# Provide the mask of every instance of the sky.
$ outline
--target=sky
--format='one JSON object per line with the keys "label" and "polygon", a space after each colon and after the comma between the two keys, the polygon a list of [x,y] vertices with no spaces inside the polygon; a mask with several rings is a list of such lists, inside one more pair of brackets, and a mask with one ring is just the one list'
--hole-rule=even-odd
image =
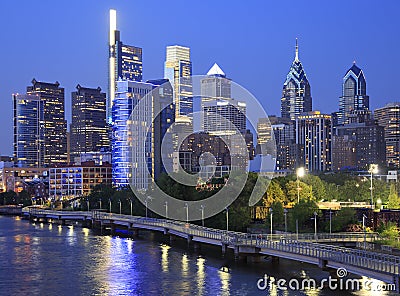
{"label": "sky", "polygon": [[283,83],[294,58],[295,38],[299,38],[299,55],[310,83],[314,109],[327,113],[337,111],[343,76],[354,60],[365,73],[371,109],[381,107],[389,102],[400,101],[400,96],[394,87],[398,82],[396,76],[400,65],[400,20],[398,16],[400,1],[344,1],[340,0],[330,1],[267,1],[263,0],[243,1],[217,1],[213,0],[191,1],[184,0],[152,1],[59,0],[23,1],[3,1],[0,12],[1,41],[0,61],[0,155],[11,155],[13,138],[12,117],[12,94],[25,92],[32,79],[49,82],[59,81],[65,89],[67,119],[70,124],[71,94],[77,84],[88,87],[100,87],[107,93],[108,45],[108,15],[110,7],[117,10],[117,27],[121,32],[121,40],[126,44],[143,47],[143,80],[162,78],[166,46],[178,44],[190,47],[194,74],[203,76],[216,61],[228,77],[248,90],[260,101],[269,115],[280,115],[280,101]]}

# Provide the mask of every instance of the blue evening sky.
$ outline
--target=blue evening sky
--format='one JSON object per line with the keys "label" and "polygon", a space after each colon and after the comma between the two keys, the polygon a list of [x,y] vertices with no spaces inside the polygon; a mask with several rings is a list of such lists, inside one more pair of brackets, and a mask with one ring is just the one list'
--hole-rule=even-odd
{"label": "blue evening sky", "polygon": [[12,93],[24,93],[32,78],[42,81],[59,81],[66,91],[67,120],[70,120],[70,94],[78,83],[83,86],[100,87],[107,92],[107,71],[108,9],[113,8],[117,9],[118,25],[124,43],[143,47],[143,79],[162,78],[166,46],[177,44],[191,47],[193,74],[205,74],[216,61],[229,77],[252,92],[264,106],[268,114],[279,114],[282,85],[294,57],[295,38],[299,37],[300,57],[311,85],[314,109],[330,113],[337,110],[342,77],[354,60],[364,71],[367,81],[367,89],[373,109],[392,101],[400,100],[397,90],[400,49],[400,1],[338,1],[223,1],[209,0],[195,1],[181,0],[159,1],[101,1],[97,0],[43,1],[16,1],[2,1],[0,12],[1,41],[0,54],[0,138],[0,155],[12,155]]}

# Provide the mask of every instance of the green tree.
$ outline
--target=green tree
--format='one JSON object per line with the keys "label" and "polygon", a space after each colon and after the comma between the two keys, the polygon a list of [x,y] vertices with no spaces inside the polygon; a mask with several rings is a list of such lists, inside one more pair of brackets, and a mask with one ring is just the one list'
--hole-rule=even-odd
{"label": "green tree", "polygon": [[284,211],[283,204],[279,201],[274,201],[271,207],[273,211],[273,226],[280,226],[284,224]]}
{"label": "green tree", "polygon": [[326,198],[326,188],[324,182],[317,176],[311,174],[307,174],[303,179],[305,183],[307,183],[312,189],[312,195],[315,200],[319,200],[318,201]]}
{"label": "green tree", "polygon": [[274,178],[269,185],[266,193],[263,197],[262,201],[264,206],[269,207],[270,207],[273,202],[278,201],[282,203],[286,203],[287,205],[287,200],[284,192],[281,187],[281,185]]}
{"label": "green tree", "polygon": [[28,206],[32,204],[31,196],[29,194],[26,190],[22,190],[18,195],[18,203],[24,204],[22,205],[24,206]]}
{"label": "green tree", "polygon": [[[297,203],[298,185],[297,181],[290,181],[286,183],[286,192],[287,194],[288,204],[293,204]],[[300,181],[299,184],[299,194],[300,200],[304,200],[312,198],[311,189],[311,187],[305,183]]]}
{"label": "green tree", "polygon": [[390,187],[390,194],[389,192],[387,207],[390,209],[400,209],[400,199],[397,192],[396,187],[394,183],[392,183]]}
{"label": "green tree", "polygon": [[[356,212],[354,209],[350,208],[343,208],[337,212],[337,214],[332,217],[332,230],[333,232],[337,232],[344,231],[348,225],[357,223],[358,222],[356,218]],[[329,229],[329,221],[328,221],[325,228],[327,232]]]}
{"label": "green tree", "polygon": [[318,210],[317,204],[313,200],[307,199],[301,199],[299,203],[296,203],[289,213],[289,227],[292,232],[296,231],[296,219],[298,222],[299,230],[300,232],[309,231],[313,226],[313,221],[310,219],[314,217],[314,212],[317,212]]}

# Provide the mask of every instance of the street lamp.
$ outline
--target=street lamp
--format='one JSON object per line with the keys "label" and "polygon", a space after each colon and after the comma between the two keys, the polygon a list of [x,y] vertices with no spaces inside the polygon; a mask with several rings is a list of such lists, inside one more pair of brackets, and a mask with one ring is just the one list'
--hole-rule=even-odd
{"label": "street lamp", "polygon": [[202,225],[204,228],[204,205],[201,205],[200,207],[201,213]]}
{"label": "street lamp", "polygon": [[285,222],[284,220],[285,224],[285,236],[287,233],[287,215],[288,211],[285,207],[284,212],[284,218]]}
{"label": "street lamp", "polygon": [[366,232],[365,223],[365,219],[368,217],[364,214],[363,213],[363,218],[362,222],[363,224],[364,240],[364,251],[366,248]]}
{"label": "street lamp", "polygon": [[90,206],[89,199],[87,199],[87,211],[91,210],[90,209]]}
{"label": "street lamp", "polygon": [[270,229],[271,239],[272,241],[273,227],[273,211],[272,206],[270,209],[269,207],[270,217]]}
{"label": "street lamp", "polygon": [[329,209],[329,213],[330,221],[329,227],[330,235],[332,234],[332,213],[331,209]]}
{"label": "street lamp", "polygon": [[165,207],[165,216],[167,220],[168,218],[168,203],[166,200],[164,205]]}
{"label": "street lamp", "polygon": [[373,174],[377,174],[378,172],[378,165],[376,164],[371,164],[368,171],[370,174],[370,183],[371,181],[370,188],[371,206],[372,209],[374,209],[373,194]]}
{"label": "street lamp", "polygon": [[100,197],[99,202],[99,208],[102,209],[102,201]]}
{"label": "street lamp", "polygon": [[226,207],[226,230],[228,233],[229,229],[229,209],[230,208]]}
{"label": "street lamp", "polygon": [[297,180],[297,196],[298,202],[299,204],[300,196],[300,182],[299,178],[304,177],[305,173],[305,171],[304,167],[299,167],[296,172]]}
{"label": "street lamp", "polygon": [[317,241],[317,212],[314,212],[314,229],[315,241]]}
{"label": "street lamp", "polygon": [[131,217],[133,214],[133,210],[132,203],[133,205],[132,200],[133,199],[129,199],[130,205],[130,213]]}
{"label": "street lamp", "polygon": [[188,203],[185,203],[186,213],[186,223],[188,223],[189,217],[188,207]]}
{"label": "street lamp", "polygon": [[121,203],[122,205],[120,198],[118,202],[119,202],[119,214],[122,214],[122,210]]}
{"label": "street lamp", "polygon": [[110,214],[112,210],[112,203],[110,198],[109,200],[109,210]]}

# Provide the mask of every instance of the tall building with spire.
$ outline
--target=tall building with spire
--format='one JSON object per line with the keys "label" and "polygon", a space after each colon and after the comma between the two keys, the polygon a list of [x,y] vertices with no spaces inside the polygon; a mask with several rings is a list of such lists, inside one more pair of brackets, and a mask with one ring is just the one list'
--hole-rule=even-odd
{"label": "tall building with spire", "polygon": [[281,118],[288,118],[292,120],[295,120],[297,116],[304,112],[310,112],[312,109],[312,101],[310,85],[307,78],[301,62],[299,59],[299,51],[298,42],[296,38],[295,57],[288,74],[284,83],[281,101]]}
{"label": "tall building with spire", "polygon": [[142,82],[142,48],[123,44],[120,38],[120,32],[117,28],[117,21],[116,10],[110,9],[109,46],[109,92],[107,100],[107,119],[110,124],[111,122],[111,113],[112,107],[115,97],[117,86],[116,82],[118,79]]}
{"label": "tall building with spire", "polygon": [[166,51],[166,58],[164,70],[164,78],[168,78],[173,87],[174,93],[174,101],[176,108],[176,122],[192,120],[193,106],[192,76],[192,64],[190,58],[190,49],[191,48],[177,45],[172,46],[167,46]]}
{"label": "tall building with spire", "polygon": [[338,124],[341,125],[350,123],[351,114],[359,113],[361,111],[365,111],[369,110],[369,97],[366,93],[366,82],[363,71],[358,67],[356,66],[355,61],[352,66],[346,73],[343,78],[342,89],[342,95],[339,101]]}

